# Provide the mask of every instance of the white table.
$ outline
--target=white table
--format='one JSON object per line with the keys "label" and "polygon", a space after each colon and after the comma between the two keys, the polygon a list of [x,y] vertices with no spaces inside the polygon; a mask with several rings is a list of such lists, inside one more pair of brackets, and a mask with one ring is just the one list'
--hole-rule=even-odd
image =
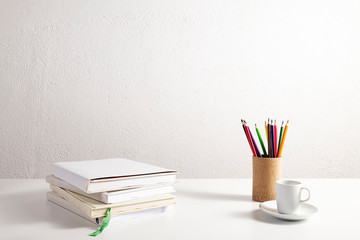
{"label": "white table", "polygon": [[[258,209],[259,203],[251,201],[251,179],[182,179],[176,186],[177,204],[173,211],[127,222],[114,227],[106,228],[97,239],[121,239],[125,240],[138,239],[152,239],[156,240],[167,239],[267,239],[360,239],[360,211],[358,202],[360,195],[360,179],[300,179],[305,185],[311,189],[312,197],[309,203],[316,205],[319,209],[318,214],[308,220],[297,222],[282,221],[268,216]],[[0,180],[0,239],[77,239],[92,239],[86,235],[94,230],[96,226],[84,219],[46,200],[45,193],[49,190],[45,180]]]}

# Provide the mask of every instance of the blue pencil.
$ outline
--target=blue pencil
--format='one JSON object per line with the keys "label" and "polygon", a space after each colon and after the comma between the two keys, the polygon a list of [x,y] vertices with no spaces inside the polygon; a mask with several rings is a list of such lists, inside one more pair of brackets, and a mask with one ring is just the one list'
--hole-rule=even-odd
{"label": "blue pencil", "polygon": [[272,157],[275,157],[275,148],[274,133],[274,126],[272,120],[271,123],[271,139],[272,153]]}

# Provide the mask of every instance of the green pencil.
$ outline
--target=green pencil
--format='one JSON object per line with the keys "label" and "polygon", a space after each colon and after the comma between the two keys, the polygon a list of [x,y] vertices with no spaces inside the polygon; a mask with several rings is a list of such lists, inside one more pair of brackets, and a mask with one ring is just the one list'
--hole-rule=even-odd
{"label": "green pencil", "polygon": [[255,125],[256,130],[261,146],[265,157],[266,155],[267,157],[267,153],[262,139],[259,131],[256,124]]}
{"label": "green pencil", "polygon": [[[279,140],[278,149],[280,149],[281,142],[282,140],[283,130],[284,128],[283,127],[284,121],[283,121],[281,126]],[[276,157],[278,157],[277,155]]]}

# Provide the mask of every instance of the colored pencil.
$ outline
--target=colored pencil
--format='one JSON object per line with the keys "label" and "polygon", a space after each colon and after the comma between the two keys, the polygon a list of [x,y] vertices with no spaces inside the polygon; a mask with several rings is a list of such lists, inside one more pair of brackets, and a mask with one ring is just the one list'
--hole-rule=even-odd
{"label": "colored pencil", "polygon": [[278,157],[281,157],[282,156],[282,152],[283,150],[284,144],[286,137],[288,126],[289,120],[288,120],[285,126],[284,132],[283,134],[281,143],[278,155]]}
{"label": "colored pencil", "polygon": [[268,142],[268,156],[271,157],[272,157],[271,154],[272,150],[271,149],[271,144],[270,129],[270,120],[268,117],[267,133],[268,131],[268,140],[267,138]]}
{"label": "colored pencil", "polygon": [[260,150],[252,133],[250,128],[247,124],[245,120],[241,119],[242,124],[244,132],[248,141],[250,148],[253,154],[253,156],[261,158],[265,157],[270,158],[275,158],[282,157],[282,154],[287,133],[289,120],[286,123],[284,128],[284,121],[282,121],[281,127],[278,136],[276,120],[277,119],[271,120],[268,117],[268,121],[265,121],[265,128],[267,143],[268,145],[266,150],[265,143],[261,135],[256,123],[255,126],[255,130],[259,140],[261,147],[262,153]]}
{"label": "colored pencil", "polygon": [[266,137],[267,142],[268,140],[268,127],[266,121],[265,122],[265,127]]}
{"label": "colored pencil", "polygon": [[278,156],[277,155],[277,149],[278,151],[277,144],[278,144],[277,139],[277,133],[276,118],[274,121],[274,157]]}
{"label": "colored pencil", "polygon": [[279,157],[280,146],[281,144],[283,132],[284,128],[283,129],[284,121],[282,121],[280,132],[279,140],[278,147],[278,152],[277,157]]}
{"label": "colored pencil", "polygon": [[248,130],[250,134],[250,136],[254,146],[256,154],[256,156],[261,158],[261,154],[254,139],[250,129],[247,125]]}
{"label": "colored pencil", "polygon": [[243,129],[247,139],[250,147],[251,147],[251,146],[248,136],[247,136],[245,128],[244,123],[243,121],[245,120],[241,119]]}
{"label": "colored pencil", "polygon": [[271,119],[270,130],[269,134],[270,132],[269,139],[270,137],[271,152],[271,158],[275,157],[274,156],[274,137],[273,133],[274,135],[273,128],[273,123]]}
{"label": "colored pencil", "polygon": [[253,156],[256,156],[255,150],[253,146],[249,135],[246,127],[245,126],[245,122],[244,120],[240,120],[242,121],[243,128],[245,132],[246,137],[248,141],[250,148],[253,154]]}
{"label": "colored pencil", "polygon": [[249,133],[248,129],[246,125],[246,123],[247,122],[243,121],[243,124],[246,134],[247,137],[250,145],[251,150],[253,154],[253,156],[256,156],[256,154],[254,146]]}
{"label": "colored pencil", "polygon": [[261,145],[265,158],[267,155],[267,153],[262,139],[259,131],[256,124],[255,125],[256,131]]}

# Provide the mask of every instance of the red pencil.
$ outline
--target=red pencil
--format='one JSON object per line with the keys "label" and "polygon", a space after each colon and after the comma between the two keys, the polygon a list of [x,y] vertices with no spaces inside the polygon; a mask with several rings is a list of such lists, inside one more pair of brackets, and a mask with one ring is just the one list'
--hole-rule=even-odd
{"label": "red pencil", "polygon": [[278,156],[277,155],[277,144],[278,146],[277,139],[277,131],[276,120],[275,118],[274,125],[274,149],[275,155],[274,157]]}
{"label": "red pencil", "polygon": [[246,133],[250,146],[251,150],[253,154],[253,156],[257,156],[255,150],[254,146],[252,141],[247,127],[245,123],[245,122],[243,123],[245,128]]}
{"label": "red pencil", "polygon": [[246,127],[245,129],[244,123],[245,125],[244,120],[241,119],[242,124],[243,128],[244,131],[247,139],[252,152],[253,152],[251,147],[251,143],[247,134]]}

